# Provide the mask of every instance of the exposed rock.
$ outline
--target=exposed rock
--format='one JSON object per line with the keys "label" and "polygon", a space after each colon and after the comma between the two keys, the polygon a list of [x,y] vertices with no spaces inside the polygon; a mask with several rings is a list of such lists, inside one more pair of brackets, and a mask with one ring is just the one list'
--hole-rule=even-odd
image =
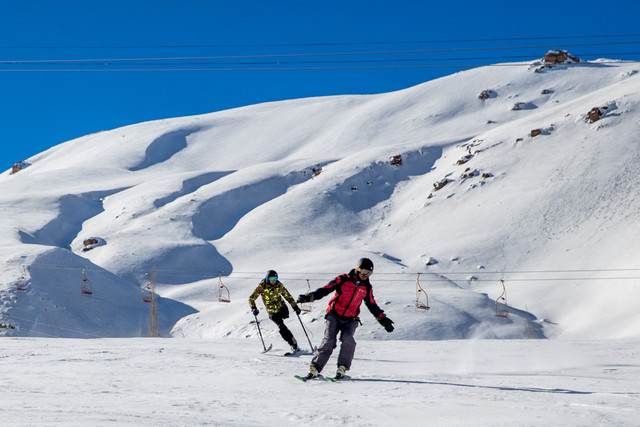
{"label": "exposed rock", "polygon": [[11,174],[14,174],[32,165],[29,162],[22,160],[23,161],[15,162],[13,165]]}
{"label": "exposed rock", "polygon": [[603,114],[601,110],[599,108],[595,107],[594,107],[587,113],[587,117],[588,121],[592,123],[597,121],[601,118]]}
{"label": "exposed rock", "polygon": [[466,163],[474,156],[471,154],[469,154],[464,156],[456,162],[457,165],[461,165]]}
{"label": "exposed rock", "polygon": [[617,110],[617,105],[615,101],[611,101],[607,103],[598,107],[594,107],[584,116],[584,120],[590,123],[595,122],[603,118],[606,114],[611,112]]}
{"label": "exposed rock", "polygon": [[479,175],[479,171],[477,170],[472,170],[469,168],[468,167],[462,175],[461,174],[461,179],[465,179],[477,176]]}
{"label": "exposed rock", "polygon": [[531,105],[525,102],[516,102],[512,108],[513,111],[525,110],[533,108],[531,106]]}
{"label": "exposed rock", "polygon": [[533,137],[537,136],[543,133],[541,129],[534,129],[530,131],[530,136]]}
{"label": "exposed rock", "polygon": [[543,62],[546,64],[554,64],[575,63],[579,63],[581,59],[568,53],[568,51],[562,50],[552,50],[547,52],[543,58]]}
{"label": "exposed rock", "polygon": [[400,155],[395,155],[390,158],[390,164],[399,166],[402,165],[402,156]]}
{"label": "exposed rock", "polygon": [[101,246],[107,243],[102,239],[93,237],[91,238],[85,239],[83,242],[83,252],[86,252],[91,250],[98,246]]}
{"label": "exposed rock", "polygon": [[313,177],[311,178],[318,176],[322,171],[322,165],[318,164],[307,168],[302,171],[303,175],[310,175]]}
{"label": "exposed rock", "polygon": [[94,238],[90,238],[83,241],[83,243],[84,247],[88,247],[88,246],[97,244],[99,242],[98,239]]}
{"label": "exposed rock", "polygon": [[484,90],[479,94],[478,98],[484,100],[486,100],[490,98],[494,98],[498,95],[493,90],[489,89],[485,90]]}
{"label": "exposed rock", "polygon": [[441,189],[445,186],[450,182],[452,181],[447,178],[445,178],[433,184],[435,191],[437,191]]}

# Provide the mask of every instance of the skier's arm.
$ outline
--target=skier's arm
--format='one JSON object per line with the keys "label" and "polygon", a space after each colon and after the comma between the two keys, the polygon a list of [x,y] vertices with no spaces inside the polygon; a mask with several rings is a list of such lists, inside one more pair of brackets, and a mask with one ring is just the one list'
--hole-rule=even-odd
{"label": "skier's arm", "polygon": [[287,289],[281,283],[281,292],[282,296],[286,299],[297,314],[300,312],[295,300]]}
{"label": "skier's arm", "polygon": [[385,316],[384,312],[378,305],[374,298],[372,289],[369,287],[367,296],[363,299],[366,306],[373,316],[378,320],[382,317]]}
{"label": "skier's arm", "polygon": [[262,286],[258,286],[249,297],[249,304],[252,310],[253,309],[257,309],[255,301],[262,292],[263,291]]}
{"label": "skier's arm", "polygon": [[343,279],[339,276],[334,279],[326,285],[312,292],[305,294],[299,295],[297,302],[299,303],[312,302],[316,300],[320,299],[329,294],[335,291],[341,284]]}
{"label": "skier's arm", "polygon": [[369,310],[376,319],[386,331],[390,333],[394,330],[393,321],[387,317],[383,310],[378,306],[373,296],[372,290],[370,289],[368,294],[364,300],[365,304]]}
{"label": "skier's arm", "polygon": [[376,320],[380,320],[382,317],[386,316],[384,312],[375,302],[371,302],[367,299],[365,299],[365,304],[371,313],[376,319]]}

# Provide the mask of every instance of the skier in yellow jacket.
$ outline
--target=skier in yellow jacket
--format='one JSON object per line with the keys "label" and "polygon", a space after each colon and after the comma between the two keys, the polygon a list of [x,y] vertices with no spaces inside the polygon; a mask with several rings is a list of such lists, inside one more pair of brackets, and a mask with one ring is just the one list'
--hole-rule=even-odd
{"label": "skier in yellow jacket", "polygon": [[289,302],[296,314],[299,315],[301,311],[295,300],[284,286],[278,279],[277,271],[269,270],[265,278],[260,282],[258,286],[249,297],[249,304],[255,317],[259,312],[255,302],[259,295],[261,296],[269,317],[278,327],[282,337],[291,347],[293,353],[300,351],[296,339],[284,323],[284,319],[289,318],[289,311],[283,299]]}

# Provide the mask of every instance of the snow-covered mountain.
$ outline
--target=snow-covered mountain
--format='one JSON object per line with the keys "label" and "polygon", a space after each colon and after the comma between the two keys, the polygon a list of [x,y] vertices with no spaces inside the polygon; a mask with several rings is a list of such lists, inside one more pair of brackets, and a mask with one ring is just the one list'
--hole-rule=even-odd
{"label": "snow-covered mountain", "polygon": [[[640,294],[640,265],[636,260],[640,245],[640,144],[636,141],[640,118],[640,64],[600,60],[544,67],[538,62],[480,67],[393,93],[323,97],[262,104],[204,115],[148,122],[90,135],[63,143],[27,160],[30,166],[14,174],[0,174],[2,217],[0,224],[1,334],[20,336],[103,337],[149,335],[150,305],[141,301],[142,289],[157,277],[159,333],[173,336],[256,338],[246,299],[268,269],[277,269],[284,284],[295,295],[323,285],[331,278],[352,268],[359,257],[369,256],[377,265],[372,280],[377,300],[398,327],[391,337],[363,312],[364,336],[400,339],[563,337],[588,338],[640,337],[640,317],[635,302]],[[325,301],[319,301],[304,318],[312,335],[319,338]],[[429,311],[417,310],[416,299],[418,282],[428,295]],[[231,303],[218,303],[220,282],[228,289]],[[92,283],[92,295],[81,294],[85,276]],[[600,120],[590,121],[586,114],[598,107]],[[495,317],[507,302],[510,317]],[[24,282],[26,290],[16,290],[16,282]]]}

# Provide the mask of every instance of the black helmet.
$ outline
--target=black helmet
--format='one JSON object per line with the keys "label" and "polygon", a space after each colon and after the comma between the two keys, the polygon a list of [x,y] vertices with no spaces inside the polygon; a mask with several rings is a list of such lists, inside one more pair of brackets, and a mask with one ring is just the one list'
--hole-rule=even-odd
{"label": "black helmet", "polygon": [[374,269],[374,265],[372,261],[368,258],[362,258],[358,261],[357,265],[357,269],[358,271],[363,270],[367,270],[372,272]]}
{"label": "black helmet", "polygon": [[272,279],[274,276],[276,281],[278,279],[278,275],[276,271],[274,270],[269,270],[266,274],[265,278],[269,281],[271,277]]}

